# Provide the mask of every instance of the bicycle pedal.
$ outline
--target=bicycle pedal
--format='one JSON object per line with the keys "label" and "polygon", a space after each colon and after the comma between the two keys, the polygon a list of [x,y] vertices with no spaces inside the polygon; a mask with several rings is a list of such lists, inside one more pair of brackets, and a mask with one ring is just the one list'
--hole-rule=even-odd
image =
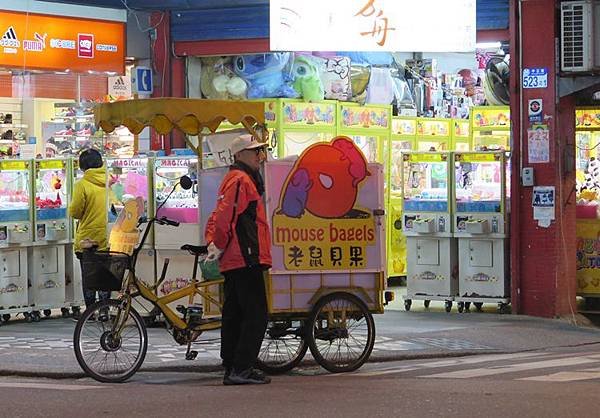
{"label": "bicycle pedal", "polygon": [[198,353],[196,350],[192,350],[188,352],[187,351],[185,358],[187,360],[193,360],[197,357]]}

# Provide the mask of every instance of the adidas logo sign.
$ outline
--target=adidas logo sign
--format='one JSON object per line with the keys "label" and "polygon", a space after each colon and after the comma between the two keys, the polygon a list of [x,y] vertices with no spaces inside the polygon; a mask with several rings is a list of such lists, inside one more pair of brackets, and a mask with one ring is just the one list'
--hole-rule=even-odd
{"label": "adidas logo sign", "polygon": [[11,25],[6,31],[0,40],[0,46],[4,47],[15,48],[19,48],[20,46],[20,42],[17,37],[16,33],[13,27]]}
{"label": "adidas logo sign", "polygon": [[116,85],[125,85],[125,83],[122,77],[118,77],[116,81]]}

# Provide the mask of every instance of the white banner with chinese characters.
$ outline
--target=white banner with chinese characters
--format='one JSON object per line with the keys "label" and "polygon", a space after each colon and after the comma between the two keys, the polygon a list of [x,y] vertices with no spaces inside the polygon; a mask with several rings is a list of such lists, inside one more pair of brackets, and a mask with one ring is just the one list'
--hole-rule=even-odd
{"label": "white banner with chinese characters", "polygon": [[270,49],[276,51],[382,51],[405,52],[467,52],[475,50],[476,34],[476,0],[421,0],[417,1],[401,0],[303,0],[270,0]]}

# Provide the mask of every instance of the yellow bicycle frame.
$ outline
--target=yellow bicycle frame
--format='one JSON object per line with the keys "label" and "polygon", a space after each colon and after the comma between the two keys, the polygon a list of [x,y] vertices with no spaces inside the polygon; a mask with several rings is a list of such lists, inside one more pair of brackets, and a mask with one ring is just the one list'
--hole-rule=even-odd
{"label": "yellow bicycle frame", "polygon": [[[135,277],[134,273],[130,271],[126,281],[125,290],[129,289],[131,282],[140,293],[142,297],[151,302],[160,309],[170,323],[176,328],[182,330],[186,329],[188,325],[180,316],[169,307],[168,304],[187,296],[189,299],[189,303],[192,303],[195,295],[199,295],[203,301],[207,301],[216,305],[221,309],[222,305],[220,301],[214,298],[205,288],[209,286],[224,284],[224,279],[200,282],[194,281],[186,287],[177,290],[161,297],[156,296],[153,292],[153,287],[150,287],[141,280]],[[221,319],[216,320],[195,326],[193,331],[206,331],[220,328],[221,324]],[[127,298],[131,298],[130,292],[125,292]]]}

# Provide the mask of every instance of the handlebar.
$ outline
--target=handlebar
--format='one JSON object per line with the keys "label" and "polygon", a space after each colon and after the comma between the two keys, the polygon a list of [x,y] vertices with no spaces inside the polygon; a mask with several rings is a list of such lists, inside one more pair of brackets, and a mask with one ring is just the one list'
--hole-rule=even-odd
{"label": "handlebar", "polygon": [[157,223],[162,225],[166,224],[171,226],[178,227],[180,224],[180,222],[172,220],[169,219],[164,216],[155,220]]}

